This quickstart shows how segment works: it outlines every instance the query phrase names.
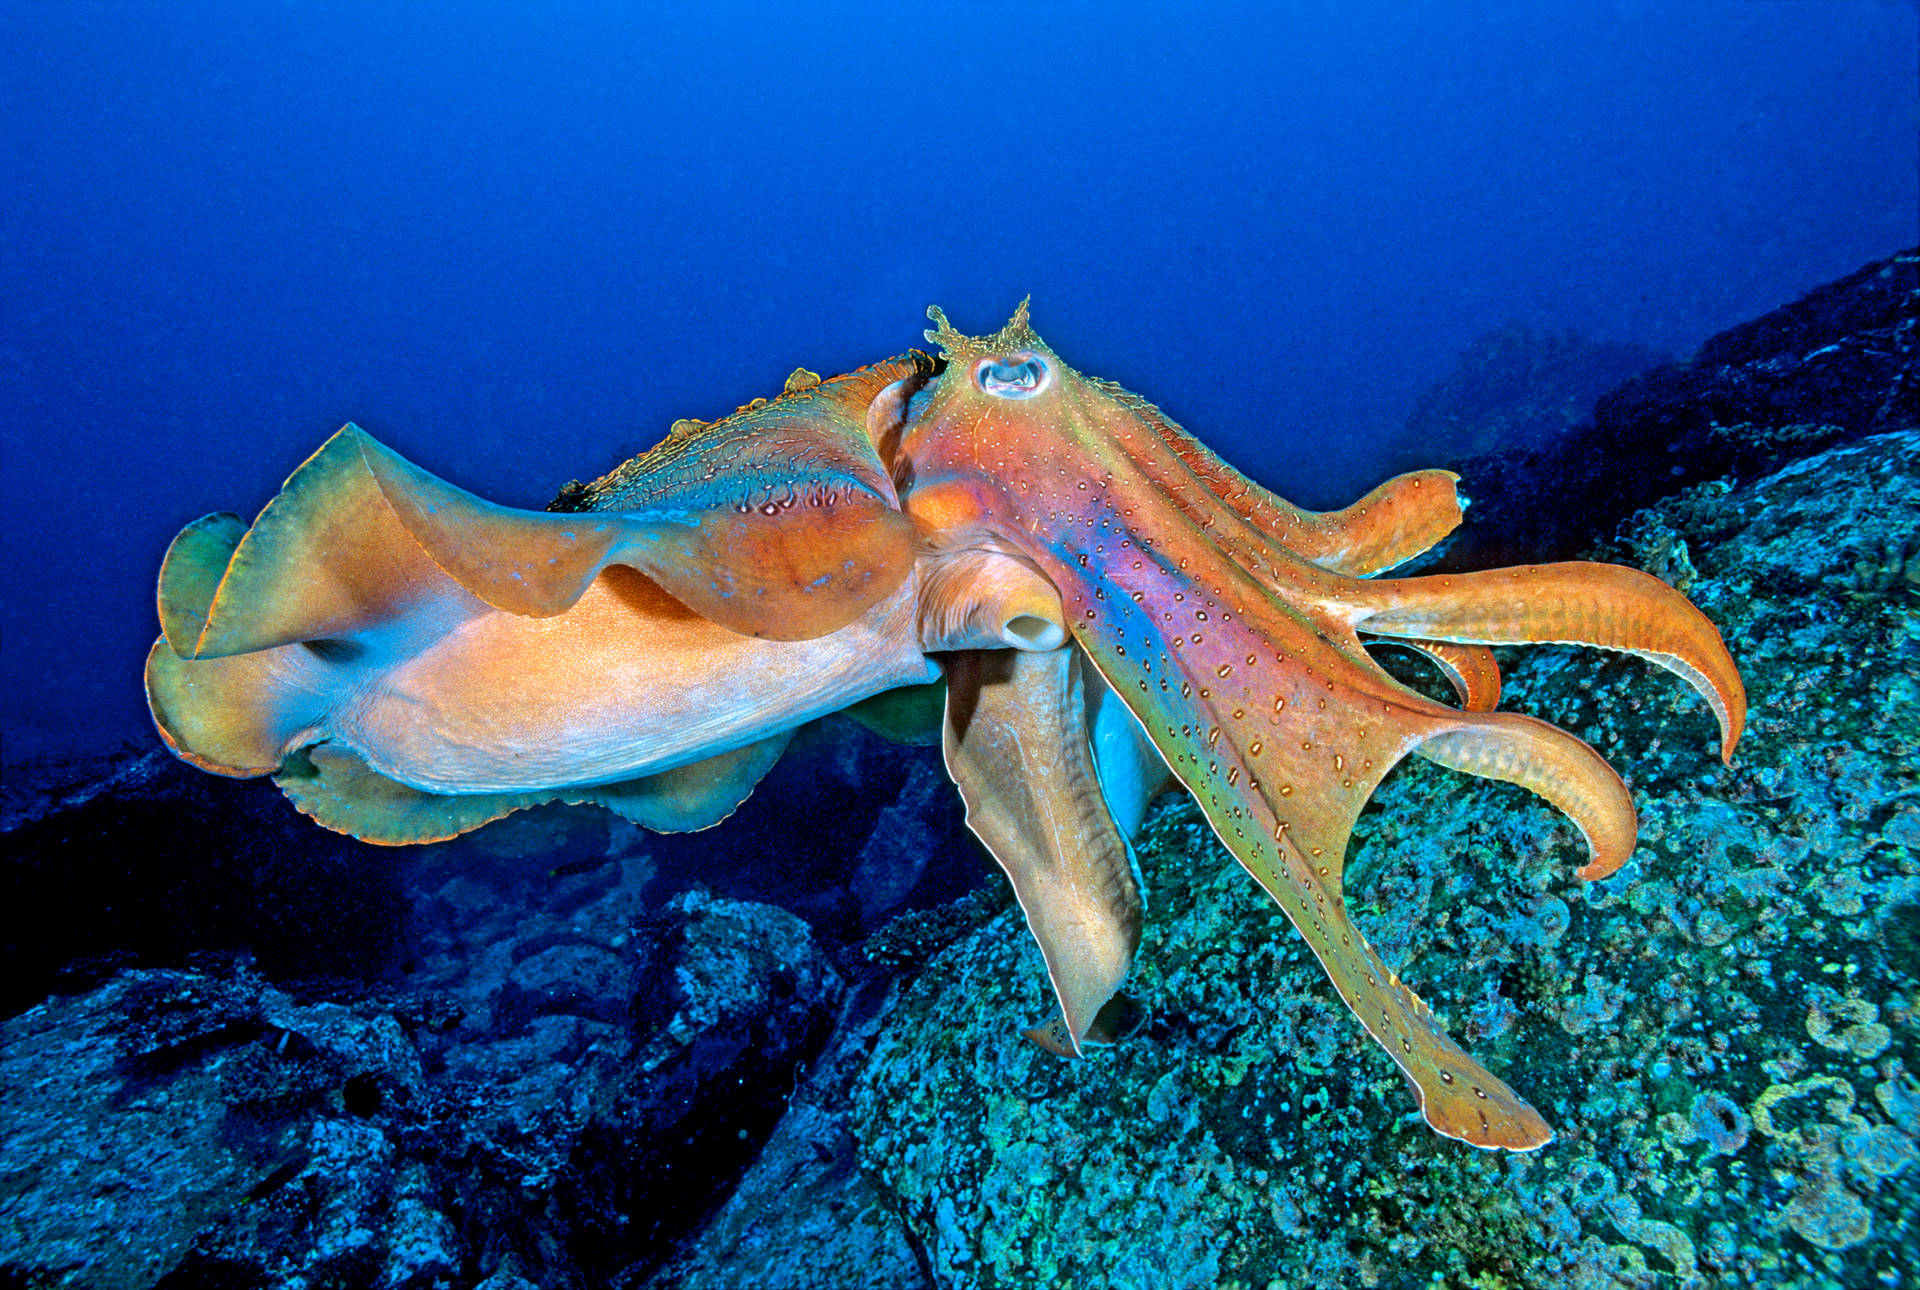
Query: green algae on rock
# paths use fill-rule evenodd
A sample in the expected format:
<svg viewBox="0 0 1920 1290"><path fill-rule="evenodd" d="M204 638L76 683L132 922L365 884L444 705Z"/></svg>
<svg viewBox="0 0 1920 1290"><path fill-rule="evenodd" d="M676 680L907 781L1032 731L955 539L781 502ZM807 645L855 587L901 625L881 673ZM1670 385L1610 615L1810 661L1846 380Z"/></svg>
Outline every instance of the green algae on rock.
<svg viewBox="0 0 1920 1290"><path fill-rule="evenodd" d="M1920 625L1913 596L1836 593L1860 552L1905 543L1920 508L1920 433L1860 440L1744 486L1705 485L1637 518L1615 558L1684 560L1692 596L1720 624L1756 698L1749 745L1731 769L1701 755L1711 735L1682 690L1627 659L1600 668L1546 648L1513 658L1506 708L1552 713L1606 754L1622 748L1643 819L1641 846L1619 874L1583 889L1570 878L1580 852L1575 832L1520 790L1408 765L1387 782L1355 831L1350 894L1362 929L1494 1064L1523 1074L1565 1136L1538 1156L1497 1159L1426 1134L1406 1111L1392 1064L1350 1041L1337 1003L1278 913L1250 894L1191 806L1156 813L1139 847L1152 910L1132 988L1152 1011L1144 1038L1070 1069L1000 1034L995 1018L1040 1005L1031 953L1011 910L935 958L886 1019L852 1104L863 1165L907 1223L939 1285L1200 1286L1347 1285L1888 1284L1913 1275L1920 1095L1912 925L1920 899Z"/></svg>

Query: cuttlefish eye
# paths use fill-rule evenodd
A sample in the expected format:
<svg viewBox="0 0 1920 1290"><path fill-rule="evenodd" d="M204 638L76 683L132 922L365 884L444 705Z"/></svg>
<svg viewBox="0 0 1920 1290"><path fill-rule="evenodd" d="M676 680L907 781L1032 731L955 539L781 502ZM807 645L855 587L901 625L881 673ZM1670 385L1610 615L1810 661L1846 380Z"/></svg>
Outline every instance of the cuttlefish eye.
<svg viewBox="0 0 1920 1290"><path fill-rule="evenodd" d="M1004 360L984 358L974 371L974 380L984 392L995 397L1009 399L1023 399L1033 397L1047 387L1051 373L1046 361L1035 355L1023 355Z"/></svg>

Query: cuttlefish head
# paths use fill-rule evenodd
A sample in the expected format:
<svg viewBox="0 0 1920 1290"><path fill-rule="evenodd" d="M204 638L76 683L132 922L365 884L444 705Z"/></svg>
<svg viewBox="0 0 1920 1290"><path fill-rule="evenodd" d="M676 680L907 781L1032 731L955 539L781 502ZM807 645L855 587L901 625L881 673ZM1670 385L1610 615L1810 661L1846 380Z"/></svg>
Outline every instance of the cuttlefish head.
<svg viewBox="0 0 1920 1290"><path fill-rule="evenodd" d="M1628 652L1666 669L1694 686L1719 718L1723 757L1739 737L1745 703L1737 670L1712 624L1678 592L1646 574L1612 565L1568 563L1423 578L1373 579L1438 540L1461 519L1453 475L1435 470L1396 477L1341 512L1306 513L1247 480L1142 398L1073 371L1030 329L1024 305L996 334L966 338L931 310L946 367L910 396L890 467L904 510L925 547L994 544L1030 562L1057 590L1076 663L1052 676L1029 678L1030 693L1111 695L1196 803L1223 844L1293 922L1358 1020L1407 1076L1435 1130L1482 1146L1529 1151L1553 1136L1542 1116L1443 1033L1430 1010L1367 944L1344 905L1344 864L1356 817L1385 775L1407 755L1529 788L1572 817L1589 846L1583 878L1610 874L1633 852L1637 815L1624 782L1590 746L1536 718L1493 712L1499 677L1490 646L1559 640ZM1408 643L1447 670L1464 707L1453 708L1406 687L1377 665L1365 645L1380 638ZM1103 929L1106 950L1124 945L1117 905L1055 898L1022 904L1046 949L1036 904L1059 924ZM1098 993L1054 974L1072 1039ZM1046 953L1105 987L1084 942ZM1005 755L1026 746L1034 728L1017 728ZM1079 741L1087 731L1056 722L1064 737Z"/></svg>
<svg viewBox="0 0 1920 1290"><path fill-rule="evenodd" d="M1030 327L1027 302L1023 300L1008 323L990 336L970 337L959 333L936 306L927 312L937 325L924 334L941 348L944 365L914 400L895 463L896 481L904 477L917 505L923 528L937 529L954 518L941 505L953 506L963 480L980 488L1020 487L1020 481L1005 478L1009 466L1017 471L1034 466L1033 453L1085 421L1082 380Z"/></svg>
<svg viewBox="0 0 1920 1290"><path fill-rule="evenodd" d="M1061 400L1079 379L1028 326L1025 304L993 338L963 338L933 309L946 362L938 371L917 371L880 393L869 410L868 428L919 540L919 608L923 646L939 656L947 687L941 738L946 764L967 806L967 822L1009 878L1048 969L1059 1009L1052 1019L1027 1031L1032 1040L1064 1056L1110 1041L1126 1027L1130 1007L1119 991L1139 942L1144 907L1127 835L1138 827L1149 800L1170 783L1162 760L1074 643L1059 591L1018 505L1054 451L1063 426L1082 423Z"/></svg>

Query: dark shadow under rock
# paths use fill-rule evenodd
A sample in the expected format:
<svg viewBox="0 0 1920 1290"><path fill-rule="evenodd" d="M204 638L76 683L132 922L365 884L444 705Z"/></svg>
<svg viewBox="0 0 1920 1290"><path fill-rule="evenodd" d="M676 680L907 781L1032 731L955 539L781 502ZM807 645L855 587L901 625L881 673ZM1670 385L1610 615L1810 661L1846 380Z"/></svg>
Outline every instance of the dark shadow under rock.
<svg viewBox="0 0 1920 1290"><path fill-rule="evenodd" d="M846 944L857 941L903 909L942 905L978 885L990 864L966 829L960 800L945 772L939 749L897 745L880 739L847 718L835 717L801 728L776 767L734 815L715 831L649 836L647 846L659 865L659 892L696 884L735 898L777 904L801 914L824 933Z"/></svg>
<svg viewBox="0 0 1920 1290"><path fill-rule="evenodd" d="M784 1115L729 1197L646 1283L648 1290L728 1290L739 1285L778 1290L808 1290L816 1286L860 1286L880 1290L922 1290L932 1283L923 1245L893 1209L893 1198L872 1185L863 1175L851 1118L853 1086L867 1062L904 973L909 977L940 951L1012 906L1011 886L997 878L947 906L905 913L840 957L844 974L851 982L830 1043L797 1084Z"/></svg>
<svg viewBox="0 0 1920 1290"><path fill-rule="evenodd" d="M55 988L86 989L123 965L181 963L188 954L227 950L246 953L274 978L332 974L377 978L393 968L406 917L395 852L316 828L267 781L238 781L209 776L157 749L65 766L70 783L46 782L32 798L15 788L0 839L9 861L0 871L0 922L5 928L0 955L0 1016L18 1012Z"/></svg>

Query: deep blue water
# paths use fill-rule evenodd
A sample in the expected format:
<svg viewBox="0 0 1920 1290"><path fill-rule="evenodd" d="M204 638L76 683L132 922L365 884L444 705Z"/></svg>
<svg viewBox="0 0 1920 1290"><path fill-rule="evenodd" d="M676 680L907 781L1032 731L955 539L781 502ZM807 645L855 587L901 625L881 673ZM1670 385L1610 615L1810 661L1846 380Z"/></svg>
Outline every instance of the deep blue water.
<svg viewBox="0 0 1920 1290"><path fill-rule="evenodd" d="M912 6L442 4L98 5L7 0L0 4L0 417L4 417L4 717L8 756L148 736L138 666L153 635L152 576L175 529L211 509L252 514L326 434L350 418L430 468L498 501L532 506L654 441L675 416L713 416L776 387L794 365L837 371L919 344L924 306L940 302L965 330L992 330L1031 291L1036 326L1072 364L1147 393L1241 467L1301 502L1332 505L1370 482L1371 457L1472 337L1509 319L1685 353L1707 336L1916 240L1916 7L1872 0L1144 6L978 3Z"/></svg>

